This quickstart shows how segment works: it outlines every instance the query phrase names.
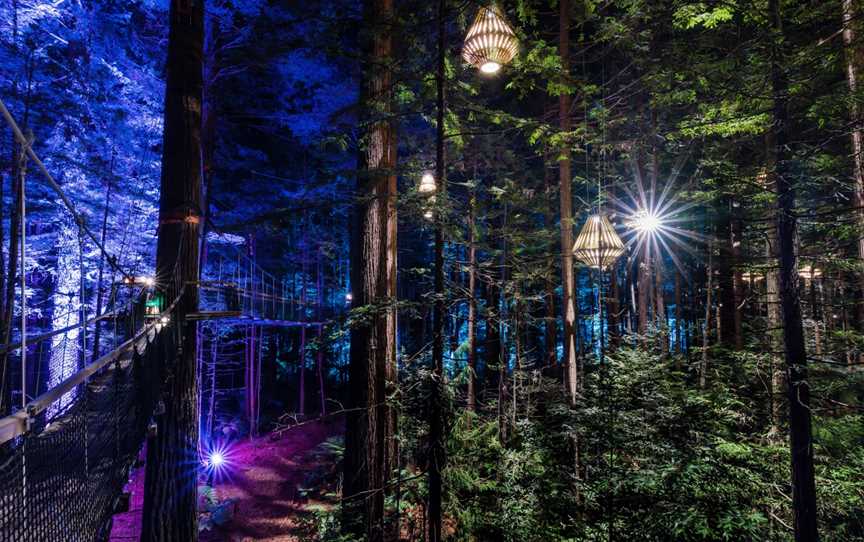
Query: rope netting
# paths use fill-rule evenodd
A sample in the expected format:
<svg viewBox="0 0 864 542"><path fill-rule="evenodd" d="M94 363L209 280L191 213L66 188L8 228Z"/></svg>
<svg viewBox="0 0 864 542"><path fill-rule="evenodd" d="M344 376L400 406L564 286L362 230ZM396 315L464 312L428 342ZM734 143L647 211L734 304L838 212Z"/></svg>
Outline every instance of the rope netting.
<svg viewBox="0 0 864 542"><path fill-rule="evenodd" d="M47 410L30 418L28 431L0 445L0 542L33 542L50 540L87 541L103 539L110 530L110 520L120 500L123 487L143 441L158 397L161 368L176 352L178 326L165 326L155 322L141 330L113 355L114 359L99 369L87 380L79 385L76 399L63 409L52 414ZM137 311L143 318L142 304ZM131 334L133 327L129 325L126 332Z"/></svg>

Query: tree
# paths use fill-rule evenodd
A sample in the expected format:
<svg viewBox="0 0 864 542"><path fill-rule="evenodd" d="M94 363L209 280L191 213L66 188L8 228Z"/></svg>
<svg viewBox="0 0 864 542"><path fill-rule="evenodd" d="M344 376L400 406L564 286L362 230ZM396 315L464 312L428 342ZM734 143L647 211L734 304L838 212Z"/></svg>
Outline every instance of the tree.
<svg viewBox="0 0 864 542"><path fill-rule="evenodd" d="M159 421L158 435L148 443L142 533L141 539L148 542L185 540L194 541L198 538L197 515L198 418L196 361L197 357L197 325L195 321L184 321L185 315L197 310L198 294L196 283L199 278L199 239L202 213L201 114L203 89L202 62L204 10L202 1L172 0L169 15L169 31L160 204L156 265L156 281L165 291L168 301L182 294L176 314L181 335L181 348L176 358L163 367L168 376L163 394L165 410Z"/></svg>
<svg viewBox="0 0 864 542"><path fill-rule="evenodd" d="M572 403L576 400L579 384L576 341L576 307L573 254L573 208L571 188L572 177L568 133L571 128L570 114L571 100L569 88L570 39L571 8L569 0L561 0L559 4L559 53L561 65L562 88L559 97L559 127L565 138L559 152L558 161L559 165L560 239L562 284L563 354L563 362L566 372L567 387Z"/></svg>
<svg viewBox="0 0 864 542"><path fill-rule="evenodd" d="M768 6L771 29L771 82L773 106L771 131L774 146L772 150L775 180L777 189L777 211L776 218L779 261L779 288L783 328L784 355L787 372L787 399L789 403L789 417L795 537L796 542L818 542L816 495L810 405L810 387L807 368L808 362L802 323L796 250L797 226L795 211L795 194L787 149L790 118L788 108L789 86L783 62L784 22L780 0L769 0Z"/></svg>
<svg viewBox="0 0 864 542"><path fill-rule="evenodd" d="M395 361L395 331L392 298L396 268L393 256L396 185L395 131L390 118L392 83L391 55L392 51L391 25L394 15L393 0L367 0L364 4L364 69L362 87L363 131L351 241L351 279L354 310L358 318L351 330L348 407L343 489L344 523L348 531L374 542L384 538L384 494L388 473L386 468L390 426L386 393L388 376L394 372L392 365Z"/></svg>

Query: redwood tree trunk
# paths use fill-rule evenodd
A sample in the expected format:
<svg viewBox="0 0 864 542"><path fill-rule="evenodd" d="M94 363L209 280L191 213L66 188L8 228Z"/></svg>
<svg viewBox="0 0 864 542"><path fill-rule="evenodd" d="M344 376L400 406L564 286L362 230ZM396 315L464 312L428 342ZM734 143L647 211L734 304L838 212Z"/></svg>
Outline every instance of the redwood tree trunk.
<svg viewBox="0 0 864 542"><path fill-rule="evenodd" d="M387 477L386 456L388 418L385 393L388 361L396 356L388 350L395 346L388 297L396 267L388 264L392 230L388 225L393 200L395 157L394 132L390 116L391 100L391 69L393 0L366 0L364 4L365 60L362 101L365 119L353 220L351 247L351 273L353 308L365 307L369 312L368 317L360 320L351 330L349 374L350 381L346 420L346 441L343 494L343 524L353 536L375 542L384 539L384 494Z"/></svg>
<svg viewBox="0 0 864 542"><path fill-rule="evenodd" d="M853 128L850 133L853 162L853 175L855 183L854 199L856 210L855 216L858 227L858 258L864 261L864 135L859 125L861 111L856 95L859 89L857 78L859 65L859 50L856 41L856 28L859 23L855 19L861 15L856 9L857 2L853 0L843 0L843 12L842 16L843 28L842 36L845 51L847 84L852 98L850 102L850 115ZM858 312L859 325L864 326L864 300L859 299ZM859 274L860 285L864 297L864 274Z"/></svg>
<svg viewBox="0 0 864 542"><path fill-rule="evenodd" d="M439 212L436 216L434 278L435 299L433 323L433 361L430 400L430 419L429 438L430 442L428 476L428 542L438 542L442 541L442 474L445 458L442 412L443 387L444 311L444 261L443 218ZM445 96L446 20L445 22L446 0L439 0L437 9L438 29L436 78L437 95L436 114L436 177L438 184L438 196L442 202L446 196L446 178L444 136Z"/></svg>
<svg viewBox="0 0 864 542"><path fill-rule="evenodd" d="M468 263L469 267L468 288L468 343L467 360L468 372L467 395L467 409L472 412L476 411L476 355L477 305L476 294L477 262L475 217L476 213L476 196L472 190L470 198L469 231Z"/></svg>
<svg viewBox="0 0 864 542"><path fill-rule="evenodd" d="M771 78L773 97L773 123L770 129L773 133L775 172L778 201L778 212L776 217L779 247L779 285L783 327L784 355L788 378L787 391L789 410L790 441L795 540L799 542L818 542L816 494L814 474L812 432L810 408L810 391L807 379L807 361L801 311L796 249L797 221L795 213L795 196L792 174L786 167L789 123L788 103L789 85L784 71L782 45L784 38L783 17L779 0L769 0L769 13L772 30L772 46Z"/></svg>
<svg viewBox="0 0 864 542"><path fill-rule="evenodd" d="M157 284L165 288L168 301L179 295L182 285L199 280L199 232L201 216L201 132L203 16L203 1L171 0L170 15L160 205L160 224L157 248ZM195 541L198 537L197 516L198 416L196 394L197 327L195 321L185 321L185 315L197 310L198 294L196 285L188 284L178 308L176 325L182 326L181 351L174 360L167 360L171 376L163 393L165 412L158 420L158 435L148 442L141 541Z"/></svg>
<svg viewBox="0 0 864 542"><path fill-rule="evenodd" d="M562 273L563 362L566 372L567 388L571 403L575 403L579 387L579 378L577 361L575 284L573 264L573 217L571 183L572 178L569 143L565 143L559 150L560 241ZM570 0L559 0L559 52L561 63L562 80L566 85L569 74L570 51L569 34L571 18ZM562 133L569 132L571 128L570 115L571 97L566 90L559 97L559 127Z"/></svg>

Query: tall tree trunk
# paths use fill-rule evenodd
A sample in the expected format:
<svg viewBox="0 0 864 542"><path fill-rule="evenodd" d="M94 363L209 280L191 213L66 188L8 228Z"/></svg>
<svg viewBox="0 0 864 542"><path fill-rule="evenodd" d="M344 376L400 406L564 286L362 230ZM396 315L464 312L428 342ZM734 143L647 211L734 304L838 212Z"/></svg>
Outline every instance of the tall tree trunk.
<svg viewBox="0 0 864 542"><path fill-rule="evenodd" d="M430 401L430 425L429 434L430 444L428 474L428 542L440 542L442 538L442 474L445 458L442 412L443 389L444 316L444 247L442 210L436 214L434 270L434 282L435 298L433 324L433 362ZM437 49L436 84L437 97L436 106L436 177L438 184L438 197L440 203L445 203L446 193L446 179L444 129L445 108L446 0L439 0L437 11L438 34Z"/></svg>
<svg viewBox="0 0 864 542"><path fill-rule="evenodd" d="M476 195L472 189L469 205L469 236L468 259L469 272L468 283L468 340L467 363L468 376L467 391L467 409L472 412L476 412L476 356L477 352L476 343L477 313L476 286L477 269L476 230Z"/></svg>
<svg viewBox="0 0 864 542"><path fill-rule="evenodd" d="M718 339L724 345L729 348L735 348L735 316L736 308L734 286L734 245L734 239L731 215L732 211L731 198L727 196L722 196L718 208L720 215L717 238L719 245L719 255L717 263L719 294L718 302L719 316L718 323L720 331Z"/></svg>
<svg viewBox="0 0 864 542"><path fill-rule="evenodd" d="M387 297L394 306L387 311L387 326L388 332L386 336L385 395L389 397L395 394L398 388L397 340L398 313L395 307L397 296L398 250L398 221L397 208L398 192L397 177L394 172L388 177L387 222ZM399 448L398 431L398 412L395 402L387 402L384 406L386 447L385 452L385 479L398 467ZM390 151L395 171L395 162L398 152L396 126L391 126ZM397 32L398 28L394 27L392 32ZM398 529L398 524L394 526L394 529Z"/></svg>
<svg viewBox="0 0 864 542"><path fill-rule="evenodd" d="M851 95L850 104L850 115L853 128L850 133L853 162L853 176L855 184L854 199L856 210L855 216L858 229L858 258L864 262L864 134L859 124L861 119L860 101L857 95L859 91L858 76L860 57L860 45L856 43L858 26L860 22L855 19L860 16L860 4L854 0L842 0L842 16L843 30L842 35L845 53L847 84ZM864 273L860 273L859 278L862 297L858 304L858 315L859 325L864 325Z"/></svg>
<svg viewBox="0 0 864 542"><path fill-rule="evenodd" d="M766 271L765 277L766 289L766 323L769 340L770 360L770 383L769 396L770 422L768 434L769 440L776 441L781 439L781 428L785 417L781 392L785 382L781 352L783 348L782 335L782 318L780 302L778 270L771 265ZM764 177L765 189L776 195L775 160L773 133L769 132L766 136L766 173ZM767 262L775 262L778 257L778 248L777 230L772 227L767 229L764 252ZM769 223L776 223L776 209L769 209ZM776 197L771 203L776 206Z"/></svg>
<svg viewBox="0 0 864 542"><path fill-rule="evenodd" d="M736 211L738 203L733 202L732 235L732 260L733 264L732 279L734 310L734 345L736 350L742 350L744 345L743 336L743 311L744 299L742 273L739 265L741 261L741 244L743 241L743 225L740 217L740 213Z"/></svg>
<svg viewBox="0 0 864 542"><path fill-rule="evenodd" d="M145 542L194 541L198 539L197 514L198 419L196 390L197 328L195 321L185 321L185 315L198 310L199 240L201 216L201 116L202 94L203 1L171 0L170 13L159 224L157 248L157 283L165 285L168 300L174 299L185 285L185 293L178 307L176 325L182 326L181 350L169 368L171 376L163 393L165 412L160 418L157 436L148 442L141 541Z"/></svg>
<svg viewBox="0 0 864 542"><path fill-rule="evenodd" d="M815 542L819 540L813 458L813 449L810 407L810 390L807 378L807 360L801 312L796 250L797 222L795 211L795 194L792 176L787 164L789 118L788 105L789 87L785 72L783 53L784 31L780 0L769 0L768 6L772 32L771 79L773 98L773 121L771 129L773 135L774 173L777 189L777 232L779 244L779 285L783 325L784 355L788 378L787 387L788 392L794 526L796 542Z"/></svg>
<svg viewBox="0 0 864 542"><path fill-rule="evenodd" d="M317 373L319 384L319 392L320 406L319 415L322 416L326 415L326 394L325 389L324 366L323 324L323 305L324 301L323 288L323 275L322 254L320 246L317 251L316 280L316 318L318 322L317 329L317 342L316 361Z"/></svg>
<svg viewBox="0 0 864 542"><path fill-rule="evenodd" d="M101 229L100 242L105 247L111 194L113 185L113 170L116 150L112 149L112 155L108 175ZM96 304L95 317L99 317L102 313L103 301L103 281L105 258L105 254L100 252L97 280L95 291L96 297ZM96 321L94 328L93 348L91 359L95 361L99 355L99 349L101 338L102 321Z"/></svg>
<svg viewBox="0 0 864 542"><path fill-rule="evenodd" d="M681 305L682 301L681 282L681 274L677 269L675 270L674 285L675 321L675 325L674 329L675 333L675 351L679 356L678 368L680 369L680 356L683 352L682 330L681 319L683 317L683 313Z"/></svg>
<svg viewBox="0 0 864 542"><path fill-rule="evenodd" d="M554 275L555 259L553 255L558 242L551 242L549 248L550 256L548 264L548 275L545 282L545 294L544 303L546 311L545 315L544 330L545 367L550 369L557 366L557 323L555 302L557 282ZM555 203L553 197L552 177L553 171L548 165L548 155L544 161L547 165L544 172L545 194L547 198L546 211L544 215L544 225L551 230L555 223Z"/></svg>
<svg viewBox="0 0 864 542"><path fill-rule="evenodd" d="M19 263L19 239L22 227L21 222L23 204L23 191L26 174L25 168L27 159L25 149L15 141L13 135L13 154L11 182L13 205L10 216L10 222L8 248L8 270L5 280L6 287L3 308L2 322L3 344L10 344L14 311L15 287ZM25 66L27 85L24 100L21 127L25 132L25 136L30 138L32 143L32 134L27 127L32 93L32 80L33 72L32 53L27 58ZM7 353L3 353L3 392L0 396L0 401L4 402L0 407L0 413L7 413L11 411L12 403L12 392L11 371L8 366L9 357ZM17 34L17 1L13 4L14 14L14 25ZM17 91L17 85L12 89Z"/></svg>
<svg viewBox="0 0 864 542"><path fill-rule="evenodd" d="M577 360L575 283L573 263L573 211L571 185L572 178L569 143L569 139L565 138L565 142L559 151L560 240L562 275L563 364L565 368L568 393L571 403L575 403L579 387L579 378ZM569 82L571 8L569 0L559 0L559 49L562 83L567 86ZM571 97L568 90L564 90L559 97L559 127L562 133L568 133L571 128L570 110L571 106Z"/></svg>
<svg viewBox="0 0 864 542"><path fill-rule="evenodd" d="M666 357L669 353L669 340L667 320L666 315L665 298L663 278L663 259L658 251L655 262L655 304L656 320L659 331L658 335L660 343L660 347L661 353Z"/></svg>
<svg viewBox="0 0 864 542"><path fill-rule="evenodd" d="M711 327L711 321L713 297L713 277L714 273L713 262L713 240L708 245L707 281L706 288L705 317L702 332L702 350L701 355L702 359L700 367L699 381L699 385L702 390L706 387L707 371L709 360L709 339Z"/></svg>
<svg viewBox="0 0 864 542"><path fill-rule="evenodd" d="M298 412L301 416L305 415L306 393L306 343L307 327L306 323L307 319L307 294L308 254L308 239L305 230L308 226L304 213L304 232L303 249L301 252L302 263L301 264L301 286L300 299L301 315L300 342L298 353L298 370L299 374L298 393Z"/></svg>
<svg viewBox="0 0 864 542"><path fill-rule="evenodd" d="M395 136L390 115L392 99L391 83L393 0L365 0L364 5L364 68L361 100L365 123L352 227L351 262L352 306L369 310L369 315L351 329L349 375L350 381L346 420L346 441L343 494L343 523L349 532L370 542L378 542L384 539L384 494L387 477L386 448L389 439L386 408L387 364L395 355L387 351L395 346L389 312L393 310L388 297L395 268L389 264L391 246L389 221L391 216L390 205L394 198Z"/></svg>
<svg viewBox="0 0 864 542"><path fill-rule="evenodd" d="M651 259L647 246L642 252L642 257L637 261L638 271L638 279L637 283L638 295L638 333L643 336L642 341L645 342L645 336L648 332L649 314L649 296L651 288Z"/></svg>

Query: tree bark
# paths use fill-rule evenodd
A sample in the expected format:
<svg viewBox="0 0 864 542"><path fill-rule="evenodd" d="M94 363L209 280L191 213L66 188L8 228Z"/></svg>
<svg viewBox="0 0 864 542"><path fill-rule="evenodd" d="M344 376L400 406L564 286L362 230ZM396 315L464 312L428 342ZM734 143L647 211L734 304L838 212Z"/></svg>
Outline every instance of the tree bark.
<svg viewBox="0 0 864 542"><path fill-rule="evenodd" d="M842 18L843 28L842 37L844 46L846 65L846 78L851 97L850 102L850 115L853 128L850 133L853 164L855 214L858 232L858 258L864 262L864 134L859 124L861 112L857 95L859 91L858 76L860 53L855 41L857 37L856 32L858 23L855 18L860 15L856 7L857 2L853 0L842 0ZM864 300L858 299L858 315L859 325L864 326ZM859 274L860 288L864 293L864 273Z"/></svg>
<svg viewBox="0 0 864 542"><path fill-rule="evenodd" d="M638 295L638 331L642 338L643 345L648 331L649 315L649 296L651 288L651 260L648 247L644 247L641 257L637 262L638 270L638 279L637 283Z"/></svg>
<svg viewBox="0 0 864 542"><path fill-rule="evenodd" d="M471 412L476 412L476 352L477 305L476 294L477 262L476 237L476 195L472 189L469 206L469 236L468 259L469 272L468 283L468 340L467 363L468 374L467 393L467 409Z"/></svg>
<svg viewBox="0 0 864 542"><path fill-rule="evenodd" d="M317 251L316 280L316 318L318 322L317 331L317 342L316 361L317 373L319 384L319 394L320 406L319 415L322 416L326 415L326 397L324 371L323 319L323 305L324 301L323 288L323 269L321 248L319 247Z"/></svg>
<svg viewBox="0 0 864 542"><path fill-rule="evenodd" d="M105 246L110 205L110 201L113 184L113 169L115 157L115 152L112 148L112 155L108 175L101 229L100 240L102 246ZM105 258L105 254L100 252L97 280L95 291L96 299L96 303L95 318L101 315L103 304L103 281ZM94 328L93 349L90 360L95 361L99 355L99 349L101 338L101 321L96 321Z"/></svg>
<svg viewBox="0 0 864 542"><path fill-rule="evenodd" d="M707 373L707 369L710 357L709 354L709 339L711 327L711 319L713 298L713 277L714 273L713 264L713 241L708 244L708 260L706 272L707 276L705 310L705 317L702 332L702 348L701 357L702 359L700 367L699 382L700 389L706 388Z"/></svg>
<svg viewBox="0 0 864 542"><path fill-rule="evenodd" d="M545 282L545 293L544 304L546 309L544 327L544 341L545 359L544 364L546 368L551 369L557 366L557 323L555 302L557 281L554 272L555 259L554 254L557 242L552 242L549 247L550 257L548 264L549 273ZM545 226L551 230L555 223L555 203L553 198L552 179L553 172L548 165L548 155L545 161L547 166L544 172L545 193L547 198L546 211L544 217Z"/></svg>
<svg viewBox="0 0 864 542"><path fill-rule="evenodd" d="M778 195L776 220L779 245L779 282L787 379L787 397L789 404L789 416L795 541L800 542L815 542L819 540L813 458L813 451L809 385L807 379L807 360L801 312L796 250L797 222L795 211L795 195L792 174L787 165L789 118L788 104L789 86L786 76L783 56L784 28L780 0L769 0L768 6L772 32L771 69L771 81L773 97L773 122L770 128L773 136L774 170Z"/></svg>
<svg viewBox="0 0 864 542"><path fill-rule="evenodd" d="M433 361L430 400L430 442L428 476L428 542L438 542L442 541L442 474L445 458L442 403L444 334L444 259L443 218L440 210L436 215L434 268L435 272L434 282L435 298L433 322ZM446 0L439 0L437 11L438 34L437 47L436 87L437 94L436 107L436 177L438 184L437 196L440 203L444 203L446 196L446 177L444 135L444 124L445 110Z"/></svg>
<svg viewBox="0 0 864 542"><path fill-rule="evenodd" d="M199 241L201 214L201 116L202 92L203 2L171 0L170 13L160 207L160 225L157 246L157 284L166 290L166 299L170 301L186 287L173 325L181 326L181 351L167 368L170 375L163 393L166 412L160 417L158 435L148 442L141 541L145 542L194 541L198 539L197 515L198 417L196 391L197 327L195 321L185 321L185 315L197 310L199 270Z"/></svg>
<svg viewBox="0 0 864 542"><path fill-rule="evenodd" d="M558 162L559 166L560 238L562 274L563 362L566 372L566 380L568 393L571 403L575 403L579 387L579 375L577 361L575 283L573 263L573 211L571 185L572 178L569 143L566 141L559 150ZM561 64L561 78L564 85L569 84L570 42L569 36L571 17L570 0L559 0L559 53ZM562 133L568 133L571 128L570 110L571 106L571 97L568 90L563 90L559 97L559 127Z"/></svg>
<svg viewBox="0 0 864 542"><path fill-rule="evenodd" d="M682 301L681 282L681 275L677 269L675 270L674 285L675 321L675 352L679 355L676 367L680 369L680 355L683 354L682 328L681 321L683 314L681 305Z"/></svg>
<svg viewBox="0 0 864 542"><path fill-rule="evenodd" d="M722 196L719 205L718 211L720 215L717 239L720 245L719 256L717 263L719 294L719 319L718 323L720 331L718 339L725 346L729 348L735 348L735 314L736 310L733 267L735 263L734 258L734 239L731 214L732 210L731 198L727 196Z"/></svg>
<svg viewBox="0 0 864 542"><path fill-rule="evenodd" d="M734 309L734 345L736 350L742 350L744 346L743 331L743 311L744 299L742 274L739 264L741 261L741 244L743 241L743 226L740 214L736 211L737 207L737 203L733 202L732 233L732 260L733 266L732 277L732 281Z"/></svg>
<svg viewBox="0 0 864 542"><path fill-rule="evenodd" d="M669 340L665 301L665 290L663 280L663 259L658 251L655 262L655 316L659 331L658 336L660 343L660 350L663 356L669 355Z"/></svg>
<svg viewBox="0 0 864 542"><path fill-rule="evenodd" d="M384 539L384 494L387 477L386 456L388 419L386 402L387 364L396 356L388 351L396 345L392 335L390 290L395 269L389 259L391 229L389 223L394 193L394 170L396 163L393 126L390 118L391 102L393 0L365 0L364 5L364 67L361 102L365 121L353 217L351 259L352 307L369 311L351 330L349 373L350 384L347 405L343 495L343 524L349 533L372 542L378 542Z"/></svg>
<svg viewBox="0 0 864 542"><path fill-rule="evenodd" d="M300 304L301 311L300 344L298 352L298 371L299 375L298 390L298 412L301 416L305 415L306 391L306 339L307 331L305 322L307 318L307 286L308 264L308 238L305 230L308 226L304 212L304 231L303 248L301 252L301 281Z"/></svg>

